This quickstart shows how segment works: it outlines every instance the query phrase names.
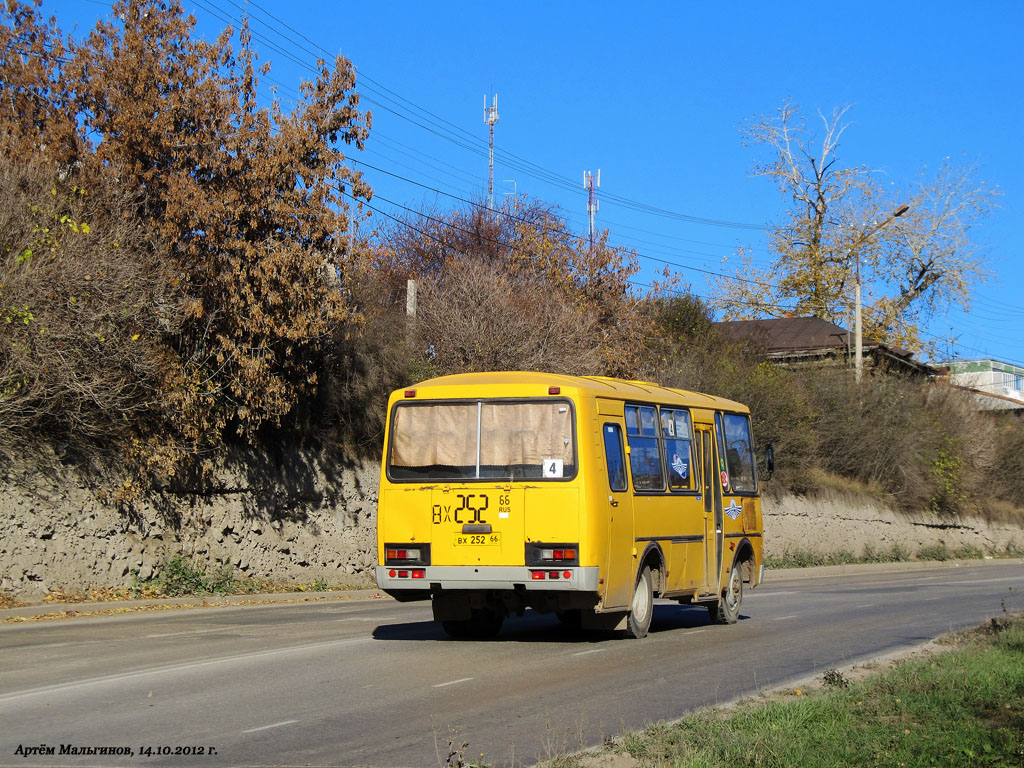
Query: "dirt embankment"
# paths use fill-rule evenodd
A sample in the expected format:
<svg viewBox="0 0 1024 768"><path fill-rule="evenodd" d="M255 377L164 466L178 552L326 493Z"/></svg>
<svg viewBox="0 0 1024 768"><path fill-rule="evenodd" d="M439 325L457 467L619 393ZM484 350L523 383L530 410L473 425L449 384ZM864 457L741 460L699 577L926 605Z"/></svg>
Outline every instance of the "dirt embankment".
<svg viewBox="0 0 1024 768"><path fill-rule="evenodd" d="M130 586L134 578L148 579L155 567L181 553L208 564L229 563L245 576L283 583L340 583L371 570L376 557L374 530L378 466L355 462L341 469L315 456L288 452L219 471L201 493L178 488L125 511L99 500L103 488L72 469L57 466L45 472L9 470L0 480L0 589L22 599L37 599L51 591L76 592L100 588Z"/></svg>
<svg viewBox="0 0 1024 768"><path fill-rule="evenodd" d="M924 549L944 546L952 552L964 549L986 553L1024 550L1024 528L1012 523L991 523L983 519L964 516L954 518L940 517L930 513L910 513L898 511L869 496L824 489L809 497L786 496L779 500L765 498L763 504L766 556L778 557L803 551L821 554L850 553L858 558L867 552L890 553L897 546L910 557Z"/></svg>
<svg viewBox="0 0 1024 768"><path fill-rule="evenodd" d="M130 585L133 579L152 576L155 567L181 553L208 564L229 563L245 576L281 583L307 584L318 581L331 585L371 573L375 560L374 526L378 484L376 463L354 463L342 469L321 458L292 451L225 469L201 492L169 491L126 512L98 500L98 487L81 474L54 461L51 470L9 470L0 477L0 590L22 599L39 599L50 591L73 592ZM859 557L867 547L888 552L897 543L911 556L923 547L944 544L953 551L963 547L986 551L1004 551L1009 544L1024 548L1024 530L1014 525L991 525L976 519L941 521L930 515L910 515L894 511L871 499L823 490L816 498L765 499L764 508L766 555L779 557L792 552L849 552Z"/></svg>

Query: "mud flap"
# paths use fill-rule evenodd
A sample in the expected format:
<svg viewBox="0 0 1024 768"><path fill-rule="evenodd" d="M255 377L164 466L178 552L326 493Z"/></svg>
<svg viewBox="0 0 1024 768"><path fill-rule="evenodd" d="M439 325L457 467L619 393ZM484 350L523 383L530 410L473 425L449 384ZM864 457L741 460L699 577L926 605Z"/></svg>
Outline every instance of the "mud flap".
<svg viewBox="0 0 1024 768"><path fill-rule="evenodd" d="M433 596L432 605L434 620L438 622L449 621L469 621L471 617L471 602L467 595L463 595L447 593L441 593Z"/></svg>

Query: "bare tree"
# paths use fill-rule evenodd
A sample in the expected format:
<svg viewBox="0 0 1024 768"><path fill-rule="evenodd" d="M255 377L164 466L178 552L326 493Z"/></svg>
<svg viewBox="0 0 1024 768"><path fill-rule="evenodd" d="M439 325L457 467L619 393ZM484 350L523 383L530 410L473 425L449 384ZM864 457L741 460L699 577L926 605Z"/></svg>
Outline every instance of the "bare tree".
<svg viewBox="0 0 1024 768"><path fill-rule="evenodd" d="M773 259L768 268L755 268L748 253L741 252L740 280L726 282L715 299L729 318L776 316L789 312L809 314L840 323L848 319L857 263L866 292L866 333L869 337L919 348L919 324L954 303L969 307L971 288L985 277L983 250L971 237L973 228L991 211L997 193L975 177L975 169L944 163L934 175L923 173L913 188L896 188L882 184L878 174L865 166L842 166L838 153L849 107L837 108L828 115L819 113L823 137L815 141L796 105L787 102L774 117L761 116L751 121L744 130L745 145L767 148L768 158L755 164L753 175L770 177L790 203L781 221L767 231ZM900 205L909 205L909 213L879 228Z"/></svg>
<svg viewBox="0 0 1024 768"><path fill-rule="evenodd" d="M442 273L425 278L420 296L419 331L423 346L430 345L435 366L443 373L488 370L552 370L573 374L601 373L601 340L595 315L566 300L564 295L534 276L527 277L500 263L488 263L478 258L467 257L449 263Z"/></svg>

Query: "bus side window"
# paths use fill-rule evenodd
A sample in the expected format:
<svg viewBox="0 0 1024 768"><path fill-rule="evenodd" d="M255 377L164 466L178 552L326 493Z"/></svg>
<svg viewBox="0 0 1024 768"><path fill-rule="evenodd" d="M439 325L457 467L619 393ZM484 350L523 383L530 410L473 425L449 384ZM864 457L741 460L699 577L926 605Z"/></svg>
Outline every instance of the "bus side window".
<svg viewBox="0 0 1024 768"><path fill-rule="evenodd" d="M718 468L722 491L725 493L733 492L730 474L727 468L726 457L727 459L724 430L721 413L715 413L715 429L717 445Z"/></svg>
<svg viewBox="0 0 1024 768"><path fill-rule="evenodd" d="M611 490L617 492L621 492L627 489L624 458L620 427L615 424L604 424L604 442L609 481Z"/></svg>
<svg viewBox="0 0 1024 768"><path fill-rule="evenodd" d="M624 410L627 428L627 439L630 450L629 457L634 491L665 491L665 485L660 432L657 426L657 414L654 406L626 406Z"/></svg>
<svg viewBox="0 0 1024 768"><path fill-rule="evenodd" d="M727 447L725 453L728 471L734 492L756 492L757 488L755 467L749 419L744 415L723 413L724 437Z"/></svg>
<svg viewBox="0 0 1024 768"><path fill-rule="evenodd" d="M668 464L669 485L671 490L676 491L687 490L692 487L691 437L692 431L688 411L661 408L662 429L666 456Z"/></svg>

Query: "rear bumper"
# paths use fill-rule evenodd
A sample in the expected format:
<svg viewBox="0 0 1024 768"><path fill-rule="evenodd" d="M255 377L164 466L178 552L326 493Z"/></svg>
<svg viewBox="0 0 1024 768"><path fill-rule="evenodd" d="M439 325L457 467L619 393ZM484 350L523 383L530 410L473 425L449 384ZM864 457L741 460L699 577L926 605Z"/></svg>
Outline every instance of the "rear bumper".
<svg viewBox="0 0 1024 768"><path fill-rule="evenodd" d="M598 592L598 567L541 568L520 566L428 566L416 569L425 571L425 578L419 579L393 577L389 575L394 567L376 566L376 578L379 588L385 591L395 590L406 591L421 589L428 592L434 584L445 590L505 590L524 589L529 591L564 592ZM557 571L560 575L567 571L571 573L571 578L534 580L531 573L538 570Z"/></svg>

